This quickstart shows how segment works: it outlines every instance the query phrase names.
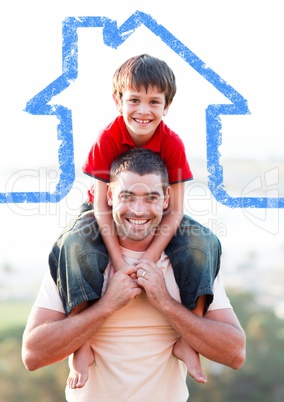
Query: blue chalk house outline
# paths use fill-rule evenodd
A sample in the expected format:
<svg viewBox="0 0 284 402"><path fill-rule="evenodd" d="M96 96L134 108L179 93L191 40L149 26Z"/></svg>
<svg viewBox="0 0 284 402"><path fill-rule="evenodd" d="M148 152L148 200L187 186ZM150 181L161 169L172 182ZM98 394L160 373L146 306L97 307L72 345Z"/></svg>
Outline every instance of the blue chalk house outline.
<svg viewBox="0 0 284 402"><path fill-rule="evenodd" d="M72 111L61 105L49 104L51 99L62 92L78 78L78 28L102 28L102 34L105 45L116 49L135 32L138 27L143 25L159 38L187 63L227 98L231 102L227 104L210 104L206 110L207 167L208 173L208 185L216 200L225 205L232 208L284 208L284 198L254 197L232 197L226 192L223 182L223 168L220 164L220 158L219 147L222 143L222 137L221 130L222 126L220 116L225 115L250 115L246 100L233 88L228 84L189 49L167 30L149 15L136 10L119 28L117 22L106 17L99 16L89 17L67 17L63 22L62 73L58 78L27 102L25 111L33 115L43 115L56 116L59 122L57 128L57 136L61 143L58 150L58 159L61 172L59 181L54 192L20 192L0 193L0 203L19 203L58 202L66 196L72 187L75 177L72 117Z"/></svg>

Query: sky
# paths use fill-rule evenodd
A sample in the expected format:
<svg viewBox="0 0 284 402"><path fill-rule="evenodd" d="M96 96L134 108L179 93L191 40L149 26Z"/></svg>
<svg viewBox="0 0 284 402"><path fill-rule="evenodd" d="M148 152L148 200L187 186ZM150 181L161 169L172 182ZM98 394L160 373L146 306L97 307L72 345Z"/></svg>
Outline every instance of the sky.
<svg viewBox="0 0 284 402"><path fill-rule="evenodd" d="M1 48L0 81L1 87L0 108L1 112L0 131L0 192L21 191L45 191L56 186L58 179L58 158L57 121L54 116L35 116L24 111L27 102L62 74L62 22L67 17L101 16L116 20L119 26L137 10L147 13L170 32L247 101L250 115L221 117L223 142L219 149L224 170L224 179L229 192L238 196L252 192L259 196L270 194L283 197L284 166L283 157L283 123L284 61L282 53L284 32L281 1L250 0L230 1L224 0L172 1L150 0L59 1L14 0L0 4L2 20L0 27ZM184 61L147 28L141 26L117 50L105 45L100 28L83 28L78 31L78 78L64 91L52 99L53 103L60 104L72 110L76 178L70 193L58 203L48 204L0 204L1 235L0 267L14 267L19 277L40 278L46 266L48 253L58 234L71 217L76 215L79 206L84 200L91 179L80 174L80 169L99 130L117 116L111 95L111 78L116 68L129 57L144 52L150 53L166 61L174 71L177 81L177 94L165 120L167 125L180 135L185 144L188 158L194 174L194 180L186 191L185 210L221 236L226 271L234 274L253 251L258 257L258 269L278 269L283 263L283 209L254 209L230 208L215 200L208 188L206 163L207 159L205 110L211 104L229 103L228 99Z"/></svg>

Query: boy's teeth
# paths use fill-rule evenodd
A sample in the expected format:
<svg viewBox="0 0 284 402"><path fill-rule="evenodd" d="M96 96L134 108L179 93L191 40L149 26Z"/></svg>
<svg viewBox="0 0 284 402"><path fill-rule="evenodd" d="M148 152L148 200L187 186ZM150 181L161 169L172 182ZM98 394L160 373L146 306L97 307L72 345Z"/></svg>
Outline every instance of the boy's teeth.
<svg viewBox="0 0 284 402"><path fill-rule="evenodd" d="M144 124L151 122L149 121L151 120L144 120L136 119L137 122L141 124L145 123Z"/></svg>

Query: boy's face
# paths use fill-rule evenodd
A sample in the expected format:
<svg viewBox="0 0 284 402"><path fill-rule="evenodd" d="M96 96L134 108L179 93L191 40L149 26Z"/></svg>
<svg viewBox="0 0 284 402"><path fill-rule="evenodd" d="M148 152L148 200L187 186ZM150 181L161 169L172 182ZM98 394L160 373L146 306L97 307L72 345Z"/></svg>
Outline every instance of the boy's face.
<svg viewBox="0 0 284 402"><path fill-rule="evenodd" d="M169 106L165 107L165 94L160 92L154 87L149 87L147 91L142 86L139 91L134 89L125 91L121 99L114 98L117 107L120 113L123 117L127 127L127 129L136 146L142 146L151 138L162 119L167 113Z"/></svg>

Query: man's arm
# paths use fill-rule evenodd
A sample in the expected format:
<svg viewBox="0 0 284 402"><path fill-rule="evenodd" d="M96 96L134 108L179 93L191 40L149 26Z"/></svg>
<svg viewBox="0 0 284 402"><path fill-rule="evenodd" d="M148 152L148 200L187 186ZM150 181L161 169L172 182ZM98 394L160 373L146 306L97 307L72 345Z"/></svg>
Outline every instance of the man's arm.
<svg viewBox="0 0 284 402"><path fill-rule="evenodd" d="M108 285L105 295L97 302L83 311L73 316L66 317L65 314L56 311L43 308L33 308L30 314L26 328L24 332L22 347L22 358L25 365L28 370L34 370L57 362L63 360L84 344L113 313L126 305L139 294L141 290L130 276L135 270L132 266L129 269L115 273Z"/></svg>
<svg viewBox="0 0 284 402"><path fill-rule="evenodd" d="M239 369L245 361L245 336L236 316L232 309L225 309L215 310L206 313L204 317L197 316L174 300L172 299L160 310L171 324L192 348L205 357L211 360L230 367L234 369Z"/></svg>
<svg viewBox="0 0 284 402"><path fill-rule="evenodd" d="M244 332L233 310L229 308L208 311L203 318L189 310L171 297L167 290L162 272L154 263L144 261L137 266L138 270L138 284L144 288L152 305L160 311L175 329L193 349L205 357L213 361L217 362L235 369L239 369L245 361L245 347L246 341ZM148 272L142 277L143 270Z"/></svg>

